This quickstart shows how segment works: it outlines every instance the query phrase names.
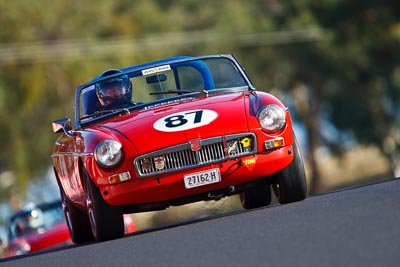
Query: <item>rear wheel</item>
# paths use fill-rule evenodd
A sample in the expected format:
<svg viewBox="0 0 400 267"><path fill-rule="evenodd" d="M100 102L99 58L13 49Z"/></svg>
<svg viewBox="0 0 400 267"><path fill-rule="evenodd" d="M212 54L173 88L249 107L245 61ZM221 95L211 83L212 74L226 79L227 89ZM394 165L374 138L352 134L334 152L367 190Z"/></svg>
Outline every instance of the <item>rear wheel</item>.
<svg viewBox="0 0 400 267"><path fill-rule="evenodd" d="M294 158L292 162L284 169L280 171L274 175L274 182L272 183L272 187L278 201L282 204L284 204L304 200L307 195L307 188L306 177L303 160L297 141L296 137L294 135L294 139L293 148Z"/></svg>
<svg viewBox="0 0 400 267"><path fill-rule="evenodd" d="M271 188L269 183L264 179L263 179L256 182L255 182L254 186L241 193L240 194L240 200L243 207L243 208L248 209L252 209L267 206L271 203Z"/></svg>
<svg viewBox="0 0 400 267"><path fill-rule="evenodd" d="M77 244L89 242L94 240L94 237L92 233L89 218L87 213L74 206L71 202L66 196L62 188L60 186L60 190L62 205L64 212L66 223L68 227L70 234L72 242Z"/></svg>
<svg viewBox="0 0 400 267"><path fill-rule="evenodd" d="M124 224L123 215L121 207L115 207L110 205L105 202L99 190L95 185L86 170L83 170L83 178L85 186L87 208L92 232L94 236L97 241L104 241L119 238L124 235Z"/></svg>

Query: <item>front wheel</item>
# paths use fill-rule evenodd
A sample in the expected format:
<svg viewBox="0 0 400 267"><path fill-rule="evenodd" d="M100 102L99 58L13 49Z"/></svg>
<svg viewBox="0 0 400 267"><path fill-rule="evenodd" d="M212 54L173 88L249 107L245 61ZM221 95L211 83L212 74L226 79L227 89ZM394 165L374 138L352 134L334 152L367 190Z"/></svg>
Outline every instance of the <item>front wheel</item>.
<svg viewBox="0 0 400 267"><path fill-rule="evenodd" d="M103 241L120 238L124 235L124 222L123 218L122 209L119 207L110 206L110 205L106 203L101 195L99 189L95 185L86 170L83 170L83 178L85 185L86 201L89 218L93 235L97 241Z"/></svg>
<svg viewBox="0 0 400 267"><path fill-rule="evenodd" d="M72 242L79 244L89 242L94 240L94 237L92 233L89 219L86 213L73 205L69 199L68 199L63 190L61 186L60 188L61 200L66 222L71 238Z"/></svg>
<svg viewBox="0 0 400 267"><path fill-rule="evenodd" d="M293 147L294 158L292 162L284 169L276 173L273 180L272 187L279 203L284 204L304 200L307 196L307 190L306 175L305 173L303 159L295 136L293 136L294 140Z"/></svg>
<svg viewBox="0 0 400 267"><path fill-rule="evenodd" d="M257 181L252 187L241 193L240 194L240 200L243 208L248 209L252 209L266 206L270 205L271 201L271 188L269 183L264 179Z"/></svg>

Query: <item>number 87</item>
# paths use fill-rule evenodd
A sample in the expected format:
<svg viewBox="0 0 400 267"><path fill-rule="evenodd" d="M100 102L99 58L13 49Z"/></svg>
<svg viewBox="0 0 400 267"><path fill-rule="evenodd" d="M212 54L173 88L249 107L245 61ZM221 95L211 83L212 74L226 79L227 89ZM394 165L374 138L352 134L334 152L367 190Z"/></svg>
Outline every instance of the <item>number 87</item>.
<svg viewBox="0 0 400 267"><path fill-rule="evenodd" d="M164 121L166 122L165 126L169 128L178 127L184 125L193 117L193 124L200 123L202 118L203 110L196 110L198 111L193 111L186 113L183 114L185 115L174 115L170 117L165 118ZM192 115L190 114L194 114L194 116Z"/></svg>

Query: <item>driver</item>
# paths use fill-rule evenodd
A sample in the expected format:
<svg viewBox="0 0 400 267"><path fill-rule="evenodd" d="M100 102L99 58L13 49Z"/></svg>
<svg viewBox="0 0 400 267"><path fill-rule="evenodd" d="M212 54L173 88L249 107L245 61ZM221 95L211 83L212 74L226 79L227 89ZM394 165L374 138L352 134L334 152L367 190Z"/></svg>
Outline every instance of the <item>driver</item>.
<svg viewBox="0 0 400 267"><path fill-rule="evenodd" d="M122 75L98 82L96 85L96 94L99 100L100 104L102 110L112 108L123 108L128 107L134 104L132 100L132 84L130 80L127 75ZM102 78L123 72L119 70L108 70L99 76L99 78Z"/></svg>
<svg viewBox="0 0 400 267"><path fill-rule="evenodd" d="M43 214L41 210L35 208L27 214L25 215L27 216L17 218L16 223L16 230L18 235L22 235L31 231L38 229L43 226Z"/></svg>

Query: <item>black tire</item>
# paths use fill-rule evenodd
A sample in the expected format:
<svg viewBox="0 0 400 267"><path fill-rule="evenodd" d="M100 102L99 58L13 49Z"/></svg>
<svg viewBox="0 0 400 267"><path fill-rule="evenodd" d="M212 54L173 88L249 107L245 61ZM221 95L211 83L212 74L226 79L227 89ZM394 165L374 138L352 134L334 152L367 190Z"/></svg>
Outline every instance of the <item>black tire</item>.
<svg viewBox="0 0 400 267"><path fill-rule="evenodd" d="M274 182L272 183L272 187L275 193L277 199L281 204L285 204L298 201L304 200L307 196L307 186L306 177L302 155L298 145L296 137L294 135L294 139L293 148L294 158L290 165L285 168L274 175Z"/></svg>
<svg viewBox="0 0 400 267"><path fill-rule="evenodd" d="M106 203L100 193L99 189L97 188L85 169L82 172L83 177L86 196L86 201L91 228L93 235L97 241L105 241L120 238L124 235L124 224L123 215L121 207L115 207L110 205Z"/></svg>
<svg viewBox="0 0 400 267"><path fill-rule="evenodd" d="M61 186L60 190L62 205L64 212L66 223L68 227L72 242L79 244L89 242L94 240L94 237L91 231L91 228L89 218L86 212L74 206L71 202L66 196Z"/></svg>
<svg viewBox="0 0 400 267"><path fill-rule="evenodd" d="M271 201L271 188L269 183L264 179L255 182L254 186L253 186L245 191L240 193L240 200L243 208L246 209L251 209L258 208L270 205Z"/></svg>

